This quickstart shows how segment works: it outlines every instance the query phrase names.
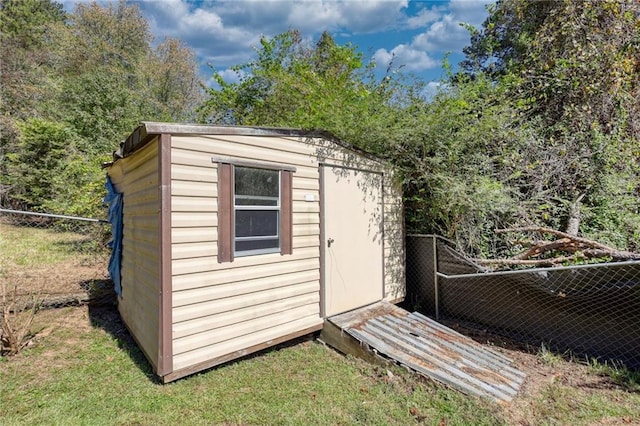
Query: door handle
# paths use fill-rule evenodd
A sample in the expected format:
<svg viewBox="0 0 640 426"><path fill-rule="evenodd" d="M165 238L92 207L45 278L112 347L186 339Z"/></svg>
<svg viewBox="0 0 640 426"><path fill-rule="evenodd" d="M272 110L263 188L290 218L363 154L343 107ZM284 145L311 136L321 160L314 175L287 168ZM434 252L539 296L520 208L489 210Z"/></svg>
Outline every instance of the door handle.
<svg viewBox="0 0 640 426"><path fill-rule="evenodd" d="M333 238L329 238L327 241L328 245L328 247L331 247L331 245L334 241L334 239Z"/></svg>

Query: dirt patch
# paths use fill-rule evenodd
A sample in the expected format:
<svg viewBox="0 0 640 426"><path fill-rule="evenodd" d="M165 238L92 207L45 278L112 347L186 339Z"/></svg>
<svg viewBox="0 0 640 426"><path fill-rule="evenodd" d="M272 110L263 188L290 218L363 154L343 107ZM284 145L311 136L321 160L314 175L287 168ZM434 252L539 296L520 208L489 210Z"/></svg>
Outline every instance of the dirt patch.
<svg viewBox="0 0 640 426"><path fill-rule="evenodd" d="M17 309L28 307L35 303L46 308L86 303L94 294L109 279L107 268L108 258L104 255L91 259L68 258L51 264L25 266L3 261L0 276L0 292L4 291L5 300L6 304L13 302ZM0 304L2 304L2 294L0 294Z"/></svg>
<svg viewBox="0 0 640 426"><path fill-rule="evenodd" d="M0 288L6 299L5 303L13 301L24 304L34 299L61 300L66 296L73 295L77 299L83 299L89 293L95 281L107 279L107 267L109 252L104 242L98 226L77 228L75 231L55 228L40 228L20 225L8 222L0 217Z"/></svg>
<svg viewBox="0 0 640 426"><path fill-rule="evenodd" d="M3 280L6 284L8 295L14 295L21 300L25 300L34 296L42 298L54 298L58 296L74 294L86 294L90 289L92 282L108 278L105 264L82 265L71 260L50 265L26 268L15 265L5 268Z"/></svg>
<svg viewBox="0 0 640 426"><path fill-rule="evenodd" d="M542 424L632 425L640 425L640 384L629 385L617 383L610 376L584 360L564 356L547 351L543 348L536 348L492 334L482 330L453 323L447 325L500 353L511 359L514 366L527 375L517 396L510 402L501 404L501 416L507 424L527 426ZM602 405L603 415L607 407L618 407L624 414L617 416L604 416L594 419L587 414L580 418L583 412L595 409L597 405Z"/></svg>
<svg viewBox="0 0 640 426"><path fill-rule="evenodd" d="M550 363L545 362L542 356L511 349L500 348L499 351L514 360L514 365L528 375L522 388L516 398L503 406L503 417L508 424L528 426L542 423L559 424L551 420L556 416L563 418L571 418L571 410L579 410L590 401L604 405L611 404L620 404L623 411L625 411L624 405L629 405L629 410L636 413L593 420L585 419L581 422L578 418L574 424L611 425L640 425L639 413L632 400L626 400L626 394L630 393L625 387L614 383L610 377L597 374L587 364L559 359Z"/></svg>
<svg viewBox="0 0 640 426"><path fill-rule="evenodd" d="M14 356L9 357L8 363L14 371L23 373L33 381L43 380L50 377L52 369L64 368L68 365L71 365L73 361L69 358L68 353L74 351L74 347L80 344L80 336L89 331L91 327L87 312L87 307L68 307L70 308L43 310L38 311L30 328L32 334L25 348L37 348L39 352L37 366L33 366L33 358L25 357L20 353Z"/></svg>

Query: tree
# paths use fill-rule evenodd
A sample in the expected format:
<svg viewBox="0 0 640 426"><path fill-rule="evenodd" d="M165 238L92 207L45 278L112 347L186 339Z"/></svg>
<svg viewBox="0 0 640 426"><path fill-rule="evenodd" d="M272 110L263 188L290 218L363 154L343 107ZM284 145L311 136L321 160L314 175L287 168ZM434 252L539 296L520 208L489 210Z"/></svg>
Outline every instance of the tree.
<svg viewBox="0 0 640 426"><path fill-rule="evenodd" d="M61 4L48 0L0 0L0 126L1 130L0 135L0 202L10 189L3 176L7 173L5 155L17 149L18 128L16 122L30 117L37 116L39 107L45 99L50 98L52 93L51 72L53 59L49 51L48 38L52 26L63 21L65 16Z"/></svg>
<svg viewBox="0 0 640 426"><path fill-rule="evenodd" d="M23 49L30 49L41 47L44 43L49 23L64 21L65 15L62 4L49 0L2 0L0 3L0 31L4 41L10 41L14 48Z"/></svg>
<svg viewBox="0 0 640 426"><path fill-rule="evenodd" d="M327 130L357 146L377 152L384 152L385 140L391 130L389 126L394 120L382 118L395 113L391 105L395 98L408 97L409 86L389 75L380 81L374 79L372 66L364 64L361 54L351 45L339 46L326 31L315 44L307 44L298 31L292 30L269 39L262 37L255 61L233 67L240 79L239 83L226 83L218 73L214 75L218 86L208 90L208 98L200 109L200 120L209 122L251 125L265 125Z"/></svg>
<svg viewBox="0 0 640 426"><path fill-rule="evenodd" d="M67 28L69 32L67 40L62 42L65 58L63 71L67 74L79 74L99 68L124 71L128 72L131 79L126 82L132 87L138 82L133 77L136 67L144 62L149 54L152 37L148 25L137 6L127 4L126 0L120 0L116 4L110 3L105 7L94 1L90 3L79 3L67 22Z"/></svg>
<svg viewBox="0 0 640 426"><path fill-rule="evenodd" d="M195 53L180 40L167 38L156 47L148 65L144 67L147 72L147 78L151 98L167 120L182 121L194 121L196 109L203 100L202 83L198 73L198 66Z"/></svg>
<svg viewBox="0 0 640 426"><path fill-rule="evenodd" d="M495 84L482 74L473 79L460 78L457 83L440 91L428 102L417 103L404 110L402 125L396 132L389 148L393 153L394 163L402 172L404 187L407 232L439 234L455 241L459 249L475 256L488 255L496 250L499 240L491 230L508 225L524 214L520 206L520 194L510 185L513 178L512 161L513 152L505 148L514 140L523 138L513 120L513 112L506 102L504 87Z"/></svg>
<svg viewBox="0 0 640 426"><path fill-rule="evenodd" d="M14 152L7 154L6 162L8 182L6 182L11 188L12 198L20 207L37 208L46 200L53 198L52 189L52 183L56 175L60 173L65 167L66 161L70 154L75 151L75 143L79 140L70 127L61 124L39 119L31 119L24 122L18 122L20 136L19 141L19 149Z"/></svg>
<svg viewBox="0 0 640 426"><path fill-rule="evenodd" d="M512 94L517 96L521 109L530 115L543 119L546 126L563 123L575 122L573 130L586 131L594 127L605 135L625 133L637 139L640 135L636 97L640 74L640 4L632 0L594 0L572 1L500 0L490 10L491 14L483 24L483 30L473 33L471 45L464 49L467 59L461 63L467 73L488 72L493 78L504 77L503 81L512 84Z"/></svg>
<svg viewBox="0 0 640 426"><path fill-rule="evenodd" d="M97 3L78 4L65 29L58 34L58 38L62 60L60 70L64 81L59 96L60 103L68 108L58 118L72 123L82 137L94 141L94 148L99 149L123 139L140 120L180 121L192 116L196 103L200 101L200 82L195 54L182 43L169 38L152 50L151 44L152 38L149 28L138 7L122 0L104 7Z"/></svg>
<svg viewBox="0 0 640 426"><path fill-rule="evenodd" d="M0 111L3 127L13 129L13 120L25 118L32 115L43 98L49 96L49 76L52 60L48 45L51 28L54 24L62 22L65 17L61 4L48 0L0 0L0 63L1 83L0 90L1 96Z"/></svg>
<svg viewBox="0 0 640 426"><path fill-rule="evenodd" d="M58 97L59 104L63 106L57 110L57 119L69 122L81 137L92 143L94 153L121 139L142 119L152 119L153 106L145 104L145 81L142 70L151 54L150 44L152 37L147 24L136 5L131 6L122 1L103 7L97 3L79 4L70 16L66 26L56 35L61 59L59 69L63 79Z"/></svg>
<svg viewBox="0 0 640 426"><path fill-rule="evenodd" d="M565 0L552 2L500 0L492 8L482 30L472 35L472 43L465 51L467 59L462 65L468 75L488 74L497 84L506 86L512 105L516 106L520 128L527 129L528 137L511 145L517 153L518 177L512 183L521 192L531 214L528 220L587 234L623 248L637 248L640 231L639 201L640 157L637 146L640 135L640 91L640 5L634 1Z"/></svg>
<svg viewBox="0 0 640 426"><path fill-rule="evenodd" d="M501 147L514 133L509 122L511 115L503 113L502 105L504 90L485 78L465 81L442 91L429 102L421 95L423 85L398 73L389 73L380 79L374 79L372 68L364 63L361 55L351 45L339 46L327 32L313 45L305 44L297 31L291 31L269 39L263 39L256 59L248 64L235 67L242 77L239 83L227 83L218 76L219 88L211 89L201 112L210 120L227 120L239 124L269 125L328 130L347 142L376 154L392 163L404 185L408 232L436 232L459 240L464 247L477 253L487 247L486 232L491 226L504 225L507 217L517 214L517 194L513 194L504 170L500 165L506 160Z"/></svg>
<svg viewBox="0 0 640 426"><path fill-rule="evenodd" d="M521 69L530 44L535 38L537 32L554 6L554 2L549 0L532 1L508 0L499 0L495 3L487 6L489 14L482 26L482 31L470 26L467 27L471 34L471 43L462 50L466 57L460 64L464 71L470 74L481 73L496 78L508 72L513 72L515 68Z"/></svg>
<svg viewBox="0 0 640 426"><path fill-rule="evenodd" d="M10 206L79 214L100 214L99 207L102 196L104 175L99 166L141 120L180 120L193 116L194 105L199 99L198 69L193 52L176 40L167 40L155 49L151 46L152 38L148 25L137 6L123 0L103 6L96 2L77 4L75 12L65 15L60 4L45 0L2 0L0 13L3 36L2 52L10 61L2 60L2 136L0 148L0 192L3 206Z"/></svg>

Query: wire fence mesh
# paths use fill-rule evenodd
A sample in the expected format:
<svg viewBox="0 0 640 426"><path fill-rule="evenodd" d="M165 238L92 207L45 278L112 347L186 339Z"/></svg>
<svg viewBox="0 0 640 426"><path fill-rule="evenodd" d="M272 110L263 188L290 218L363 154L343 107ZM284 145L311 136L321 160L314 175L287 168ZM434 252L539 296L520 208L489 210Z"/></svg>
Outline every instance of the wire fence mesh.
<svg viewBox="0 0 640 426"><path fill-rule="evenodd" d="M5 305L10 303L17 307L37 300L40 306L55 306L85 302L109 286L107 271L109 252L107 245L110 235L110 224L105 220L69 216L0 209L0 292L0 303Z"/></svg>
<svg viewBox="0 0 640 426"><path fill-rule="evenodd" d="M640 265L638 261L512 271L490 272L457 253L447 241L436 236L424 236L412 235L407 238L407 280L409 303L426 314L441 320L471 323L490 332L539 347L543 344L554 351L621 363L628 368L640 370Z"/></svg>

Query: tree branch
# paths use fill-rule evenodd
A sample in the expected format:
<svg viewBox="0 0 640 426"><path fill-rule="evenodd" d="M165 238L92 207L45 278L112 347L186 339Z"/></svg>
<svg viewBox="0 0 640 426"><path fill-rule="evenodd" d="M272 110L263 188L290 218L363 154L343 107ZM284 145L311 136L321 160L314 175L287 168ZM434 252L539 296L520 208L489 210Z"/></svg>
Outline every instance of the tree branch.
<svg viewBox="0 0 640 426"><path fill-rule="evenodd" d="M534 266L553 266L564 262L580 260L582 256L575 255L570 256L564 256L547 259L534 259L536 260L528 259L473 259L474 262L483 265L504 265L515 266L519 265Z"/></svg>
<svg viewBox="0 0 640 426"><path fill-rule="evenodd" d="M563 262L608 257L617 260L640 260L640 254L616 249L589 239L568 234L568 233L540 226L526 226L522 227L499 229L494 232L498 234L513 232L531 232L554 235L561 238L555 241L537 240L529 241L530 247L509 259L477 259L476 262L480 264L509 265L515 265L552 266ZM538 257L553 251L571 253L571 256L557 256L553 258L542 259Z"/></svg>
<svg viewBox="0 0 640 426"><path fill-rule="evenodd" d="M549 228L538 226L527 226L523 227L497 229L494 233L498 234L512 232L532 232L545 233L555 235L561 238L566 238L589 247L610 251L617 251L616 249L586 238L574 236L567 233Z"/></svg>

